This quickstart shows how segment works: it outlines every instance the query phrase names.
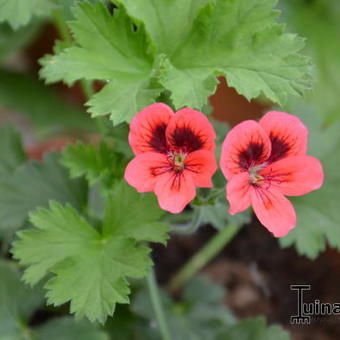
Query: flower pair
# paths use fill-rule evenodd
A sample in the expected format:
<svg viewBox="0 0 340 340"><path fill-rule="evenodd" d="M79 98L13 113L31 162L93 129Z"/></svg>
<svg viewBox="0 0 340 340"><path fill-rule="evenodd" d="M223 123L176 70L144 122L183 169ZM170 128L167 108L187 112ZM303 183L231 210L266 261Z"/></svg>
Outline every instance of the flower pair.
<svg viewBox="0 0 340 340"><path fill-rule="evenodd" d="M296 225L296 218L293 206L283 195L296 196L305 194L320 187L323 180L323 172L321 164L316 158L306 155L308 131L299 119L289 114L280 112L269 112L258 123L254 121L244 121L229 132L223 144L220 165L223 173L227 180L227 198L230 204L230 213L234 214L245 210L251 205L262 224L277 237L283 236ZM130 125L129 142L136 156L127 166L125 174L126 181L140 192L155 192L161 208L173 213L180 213L196 194L196 187L212 188L211 179L217 168L215 156L215 132L210 122L202 113L188 108L182 109L175 113L166 104L156 103L145 108L134 117Z"/></svg>

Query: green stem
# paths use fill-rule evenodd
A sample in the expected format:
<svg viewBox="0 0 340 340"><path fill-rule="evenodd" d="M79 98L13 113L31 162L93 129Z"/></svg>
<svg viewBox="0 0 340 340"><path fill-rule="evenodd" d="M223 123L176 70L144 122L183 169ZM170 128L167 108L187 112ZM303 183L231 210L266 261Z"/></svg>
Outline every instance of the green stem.
<svg viewBox="0 0 340 340"><path fill-rule="evenodd" d="M230 224L217 233L209 242L188 261L171 280L168 287L171 292L178 290L186 282L194 276L212 259L230 242L240 229L241 227L237 225Z"/></svg>
<svg viewBox="0 0 340 340"><path fill-rule="evenodd" d="M84 94L86 98L87 99L88 99L95 93L92 82L84 79L81 79L80 82L81 87Z"/></svg>
<svg viewBox="0 0 340 340"><path fill-rule="evenodd" d="M162 336L162 340L171 340L171 336L169 330L168 325L167 325L161 301L157 284L153 268L151 268L150 272L147 279L148 287L151 300L154 312L155 312L156 317Z"/></svg>
<svg viewBox="0 0 340 340"><path fill-rule="evenodd" d="M201 207L197 206L199 207L195 207L191 218L191 222L189 223L173 223L172 227L172 231L176 232L178 234L191 234L195 232L199 227L201 223L202 219L202 211Z"/></svg>
<svg viewBox="0 0 340 340"><path fill-rule="evenodd" d="M55 25L60 36L65 42L71 43L72 41L72 37L68 28L65 22L63 14L61 10L55 9L52 14L53 16Z"/></svg>

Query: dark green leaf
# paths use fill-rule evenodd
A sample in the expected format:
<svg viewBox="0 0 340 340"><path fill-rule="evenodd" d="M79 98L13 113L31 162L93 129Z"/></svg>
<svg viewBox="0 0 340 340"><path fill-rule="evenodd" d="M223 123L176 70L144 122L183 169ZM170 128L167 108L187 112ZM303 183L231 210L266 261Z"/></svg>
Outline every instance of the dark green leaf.
<svg viewBox="0 0 340 340"><path fill-rule="evenodd" d="M21 226L27 218L29 212L37 207L48 205L49 200L55 200L63 203L68 202L80 210L85 207L87 196L87 187L84 180L70 180L67 169L62 166L58 154L51 153L45 156L42 164L36 161L30 161L22 165L15 170L12 175L4 176L0 179L0 227L6 229L13 227L17 228Z"/></svg>

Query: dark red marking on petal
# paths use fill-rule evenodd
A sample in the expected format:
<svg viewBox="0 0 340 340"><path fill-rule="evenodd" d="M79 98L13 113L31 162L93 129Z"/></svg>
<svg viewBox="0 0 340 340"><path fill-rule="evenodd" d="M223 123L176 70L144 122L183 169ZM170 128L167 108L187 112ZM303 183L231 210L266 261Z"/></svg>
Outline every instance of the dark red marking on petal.
<svg viewBox="0 0 340 340"><path fill-rule="evenodd" d="M270 188L264 188L264 187L260 185L256 185L254 186L256 193L256 195L262 200L263 204L266 209L271 209L273 206L274 205L270 196L270 192L267 190Z"/></svg>
<svg viewBox="0 0 340 340"><path fill-rule="evenodd" d="M246 149L239 151L238 156L238 163L241 168L245 170L247 170L251 167L256 164L259 164L265 161L264 156L264 146L262 143L250 142L247 147Z"/></svg>
<svg viewBox="0 0 340 340"><path fill-rule="evenodd" d="M159 124L154 127L151 133L150 139L148 142L151 147L156 151L162 153L167 153L168 149L165 132L166 130L167 125L165 124Z"/></svg>
<svg viewBox="0 0 340 340"><path fill-rule="evenodd" d="M194 133L190 127L185 126L183 127L177 127L173 132L170 137L170 142L173 147L177 150L179 150L185 153L189 153L198 150L202 148L205 142L203 137L199 135Z"/></svg>
<svg viewBox="0 0 340 340"><path fill-rule="evenodd" d="M172 171L172 168L170 164L168 165L152 167L150 169L150 174L154 177L156 177L165 173L166 172Z"/></svg>
<svg viewBox="0 0 340 340"><path fill-rule="evenodd" d="M289 152L293 146L295 142L294 140L290 140L290 138L286 136L279 136L271 134L269 135L272 145L272 151L270 156L268 160L268 162L272 162L271 163L283 158L288 155Z"/></svg>
<svg viewBox="0 0 340 340"><path fill-rule="evenodd" d="M179 191L181 186L181 181L183 173L182 171L180 172L174 172L173 175L172 179L171 188L173 190Z"/></svg>

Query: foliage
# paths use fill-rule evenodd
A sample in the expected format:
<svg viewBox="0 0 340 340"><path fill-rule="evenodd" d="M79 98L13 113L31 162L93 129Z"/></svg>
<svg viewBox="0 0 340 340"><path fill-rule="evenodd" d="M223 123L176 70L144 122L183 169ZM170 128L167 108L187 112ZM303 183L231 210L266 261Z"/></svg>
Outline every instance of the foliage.
<svg viewBox="0 0 340 340"><path fill-rule="evenodd" d="M11 261L0 260L0 292L0 340L7 340L11 339L20 340L29 339L33 338L39 340L53 339L73 340L77 339L92 340L108 340L106 334L99 330L97 326L86 321L76 322L71 317L57 318L52 319L42 326L33 328L28 324L30 319L38 308L42 306L43 302L43 292L40 287L32 289L20 281L20 273L15 263Z"/></svg>
<svg viewBox="0 0 340 340"><path fill-rule="evenodd" d="M308 40L307 51L311 55L316 66L315 71L317 80L312 92L307 96L307 100L323 118L328 124L340 119L340 102L339 98L340 84L339 76L340 68L340 47L339 43L340 27L339 14L340 16L340 8L338 2L330 0L318 0L316 1L303 2L297 1L285 1L283 4L284 13L286 13L285 18L292 29L304 35Z"/></svg>
<svg viewBox="0 0 340 340"><path fill-rule="evenodd" d="M16 132L14 128L10 126L5 126L0 129L0 143L1 147L0 152L0 174L3 176L10 175L21 163L25 162L26 158L21 141L21 137L18 132Z"/></svg>
<svg viewBox="0 0 340 340"><path fill-rule="evenodd" d="M109 336L105 332L100 330L97 326L86 321L85 320L77 321L70 317L63 317L61 318L56 318L49 321L42 326L38 328L35 334L37 340L57 340L61 339L66 340L109 340Z"/></svg>
<svg viewBox="0 0 340 340"><path fill-rule="evenodd" d="M275 325L267 327L265 321L263 317L255 317L257 318L247 319L242 321L237 324L232 326L221 332L217 338L217 340L257 340L270 339L285 340L289 340L289 334L280 327Z"/></svg>
<svg viewBox="0 0 340 340"><path fill-rule="evenodd" d="M85 112L72 105L66 103L57 95L53 89L47 88L44 84L33 77L22 73L0 70L0 105L6 108L17 111L25 115L34 128L39 137L44 137L58 133L86 131L95 131L95 126L87 116Z"/></svg>
<svg viewBox="0 0 340 340"><path fill-rule="evenodd" d="M60 81L71 84L80 79L101 80L107 83L103 89L92 97L88 103L90 112L94 116L109 114L115 125L123 121L130 121L132 115L143 107L155 101L164 89L171 90L171 98L176 107L187 106L200 109L206 102L206 98L215 91L217 74L227 76L229 84L249 99L256 97L263 93L273 102L284 103L288 95L299 95L310 85L309 60L299 54L304 42L295 36L283 32L283 27L275 23L276 12L271 9L276 3L272 0L257 0L253 3L240 1L218 0L188 1L184 7L180 0L174 1L164 0L153 2L137 1L122 1L112 16L100 1L95 4L79 3L74 10L75 21L70 24L75 40L75 45L60 51L55 55L43 57L41 75L48 83Z"/></svg>
<svg viewBox="0 0 340 340"><path fill-rule="evenodd" d="M53 274L46 284L48 303L56 305L60 305L68 301L72 302L69 310L78 317L86 316L92 321L97 320L104 323L107 316L113 314L116 303L129 303L128 296L130 291L126 277L142 277L146 275L151 264L148 254L151 249L139 243L143 241L165 242L167 238L167 225L157 221L162 213L151 196L142 197L124 183L116 185L111 197L107 203L104 221L101 230L97 230L88 223L85 218L69 205L64 205L51 201L49 209L40 208L30 214L30 221L35 227L19 232L19 240L15 242L13 251L15 258L19 259L21 264L28 266L24 275L24 279L27 283L35 284L48 274ZM134 214L129 213L134 210Z"/></svg>
<svg viewBox="0 0 340 340"><path fill-rule="evenodd" d="M203 340L207 339L216 340L242 340L254 340L273 339L288 340L289 338L287 333L277 326L273 326L267 327L263 318L260 317L239 322L223 304L224 291L223 287L213 283L207 278L202 276L195 279L188 283L184 290L180 300L175 302L164 292L162 296L163 304L165 308L167 322L170 326L172 338L178 340ZM153 324L155 323L155 317L150 304L150 299L146 291L141 291L136 296L133 302L133 308L138 314L147 319ZM146 339L159 339L159 330L156 328L152 329L145 327L144 330Z"/></svg>
<svg viewBox="0 0 340 340"><path fill-rule="evenodd" d="M9 24L5 23L0 23L0 61L1 61L10 56L14 53L26 46L34 37L40 27L40 22L34 22L22 28L17 30L13 30Z"/></svg>
<svg viewBox="0 0 340 340"><path fill-rule="evenodd" d="M14 262L7 261L0 259L0 310L0 340L13 339L25 339L25 332L29 333L29 329L26 329L27 322L36 308L42 305L43 301L42 291L37 288L33 290L19 281L20 273L17 266Z"/></svg>
<svg viewBox="0 0 340 340"><path fill-rule="evenodd" d="M50 153L44 157L43 164L36 161L30 161L18 167L9 175L0 177L0 223L1 228L18 228L24 223L28 216L29 212L37 207L42 207L48 205L49 200L55 200L62 203L68 202L81 211L84 207L87 199L86 195L87 189L86 183L82 180L71 180L66 169L59 163L59 155L55 153Z"/></svg>
<svg viewBox="0 0 340 340"><path fill-rule="evenodd" d="M150 242L166 245L170 231L154 195L138 193L123 182L124 170L132 154L128 141L128 122L142 108L155 101L167 102L175 109L186 106L201 110L208 114L207 98L215 91L218 76L226 76L228 84L248 99L264 97L283 106L289 97L302 95L311 85L311 60L301 53L305 41L295 34L285 33L284 25L278 24L275 0L156 0L80 0L0 0L0 73L0 107L24 114L25 122L39 138L60 133L83 137L90 132L100 132L100 143L87 144L83 142L68 146L60 153L46 154L41 162L28 160L19 133L9 125L0 128L0 234L1 248L0 271L0 340L23 339L108 340L112 332L114 339L160 339L161 335L148 293L144 288L134 295L129 307L130 284L142 285L133 278L145 278L152 264ZM329 244L340 249L338 190L340 184L339 123L326 127L339 118L339 46L336 42L340 31L338 17L339 5L330 0L302 2L289 1L283 6L289 26L310 39L306 50L316 63L317 88L306 98L315 111L321 111L322 119L318 120L312 109L291 105L291 113L307 112L300 115L310 128L311 153L321 159L326 171L326 183L321 190L293 200L298 216L298 227L279 242L283 247L294 245L300 253L314 259ZM224 305L224 288L198 277L187 285L177 301L162 291L162 301L173 338L181 340L288 339L287 333L277 326L268 326L262 317L238 321ZM46 87L35 75L11 70L14 53L25 59L24 47L35 37L45 20L52 18L63 40L56 42L53 54L42 57L40 75L48 84L62 81L68 85L85 80L99 92L87 95L88 112L97 120L91 120L84 110L63 100L54 87ZM197 198L184 214L170 218L186 220L189 228L207 223L218 229L224 228L227 223L244 224L250 221L249 211L232 217L227 213L223 176L218 171L214 177L214 189L200 189ZM229 126L212 120L217 134L217 158ZM57 310L62 316L56 318L56 309L44 309L44 295L49 305L60 306ZM34 319L41 312L49 318L36 326ZM15 230L19 230L10 255L7 250ZM21 273L14 258L25 268L22 279L34 289L20 281ZM125 312L112 319L117 304ZM64 315L65 303L70 311L78 319ZM95 322L106 323L106 331ZM68 30L64 20L70 20Z"/></svg>
<svg viewBox="0 0 340 340"><path fill-rule="evenodd" d="M24 0L0 0L0 22L5 21L9 22L11 26L15 29L21 26L28 24L33 16L45 16L49 14L53 7L53 4L51 0L32 0L28 1Z"/></svg>
<svg viewBox="0 0 340 340"><path fill-rule="evenodd" d="M107 188L111 188L116 180L122 178L127 162L122 154L115 152L109 145L102 141L97 149L93 144L84 145L86 144L79 142L75 145L70 145L63 150L62 163L70 169L71 178L75 178L85 176L90 185L92 185L98 181L101 180Z"/></svg>

